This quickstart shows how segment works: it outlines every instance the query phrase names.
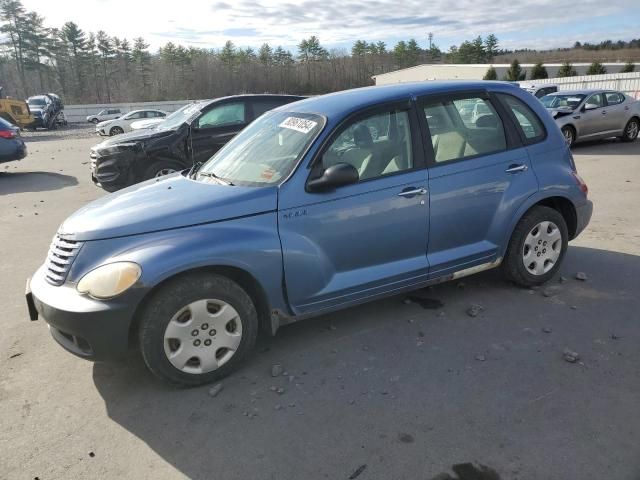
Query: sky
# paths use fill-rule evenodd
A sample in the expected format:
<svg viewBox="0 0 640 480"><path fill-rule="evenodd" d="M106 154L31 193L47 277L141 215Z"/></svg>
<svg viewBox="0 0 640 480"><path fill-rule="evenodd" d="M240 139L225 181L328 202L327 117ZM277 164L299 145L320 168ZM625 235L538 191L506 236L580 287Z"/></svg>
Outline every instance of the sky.
<svg viewBox="0 0 640 480"><path fill-rule="evenodd" d="M47 26L60 27L65 21L74 21L85 31L105 30L109 35L123 38L144 37L154 50L170 41L181 45L218 49L228 40L241 47L258 47L264 42L294 50L301 40L315 34L326 48L350 48L355 40L384 41L390 46L403 39L416 38L423 48L428 46L428 33L433 32L435 44L445 51L464 40L493 33L498 36L502 48L524 48L541 49L572 46L575 41L627 40L640 37L640 8L638 0L614 0L606 3L601 0L538 0L534 1L502 0L401 0L212 0L22 0L25 7L45 17Z"/></svg>

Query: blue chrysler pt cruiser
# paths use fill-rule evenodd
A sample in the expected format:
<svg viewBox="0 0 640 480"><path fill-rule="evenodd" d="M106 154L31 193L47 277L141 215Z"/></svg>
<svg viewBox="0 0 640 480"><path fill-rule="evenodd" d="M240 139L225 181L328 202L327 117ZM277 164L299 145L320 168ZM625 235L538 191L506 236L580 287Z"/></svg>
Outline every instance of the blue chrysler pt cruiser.
<svg viewBox="0 0 640 480"><path fill-rule="evenodd" d="M184 172L142 183L102 198L78 210L61 225L52 242L47 259L27 284L27 301L31 318L44 317L55 340L71 352L87 359L108 360L122 355L132 341L138 344L148 368L164 380L177 385L199 385L230 373L253 348L259 329L274 333L283 324L499 266L510 281L526 286L542 284L555 275L571 241L588 225L593 208L562 134L542 105L519 87L498 82L444 83L431 82L355 89L292 103L262 115L205 163Z"/></svg>

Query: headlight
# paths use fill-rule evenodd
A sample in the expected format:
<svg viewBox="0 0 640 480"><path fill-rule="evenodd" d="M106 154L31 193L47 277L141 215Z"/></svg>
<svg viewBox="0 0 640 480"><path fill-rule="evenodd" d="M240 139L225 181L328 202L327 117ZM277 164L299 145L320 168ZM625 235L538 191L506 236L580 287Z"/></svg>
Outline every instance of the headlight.
<svg viewBox="0 0 640 480"><path fill-rule="evenodd" d="M101 266L89 272L81 279L77 285L77 290L79 293L86 294L98 299L106 299L118 296L135 284L140 277L142 272L141 268L138 264L131 262L117 262Z"/></svg>

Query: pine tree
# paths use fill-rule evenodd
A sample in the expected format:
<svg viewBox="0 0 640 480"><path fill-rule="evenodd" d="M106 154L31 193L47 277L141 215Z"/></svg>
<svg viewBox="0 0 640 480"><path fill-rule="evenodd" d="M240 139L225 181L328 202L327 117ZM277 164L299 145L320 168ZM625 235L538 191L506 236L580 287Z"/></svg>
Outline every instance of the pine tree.
<svg viewBox="0 0 640 480"><path fill-rule="evenodd" d="M600 63L596 61L591 64L587 70L586 74L589 75L597 75L606 74L607 72L606 68Z"/></svg>
<svg viewBox="0 0 640 480"><path fill-rule="evenodd" d="M577 72L570 62L564 62L558 71L557 76L560 78L577 76Z"/></svg>
<svg viewBox="0 0 640 480"><path fill-rule="evenodd" d="M484 75L483 80L497 80L498 78L497 73L494 67L492 66L491 66Z"/></svg>
<svg viewBox="0 0 640 480"><path fill-rule="evenodd" d="M531 80L543 79L547 79L548 77L548 73L545 67L542 63L543 62L538 62L540 63L535 64L531 71L530 76Z"/></svg>
<svg viewBox="0 0 640 480"><path fill-rule="evenodd" d="M632 61L628 61L620 72L621 73L630 73L635 71L635 65Z"/></svg>
<svg viewBox="0 0 640 480"><path fill-rule="evenodd" d="M111 103L110 74L110 65L115 52L113 48L111 40L104 31L100 30L97 34L96 41L97 39L97 48L100 53L103 73L103 77L107 98L107 102Z"/></svg>
<svg viewBox="0 0 640 480"><path fill-rule="evenodd" d="M521 81L526 79L526 71L523 72L519 62L517 59L514 59L506 73L505 80L514 82L517 81Z"/></svg>

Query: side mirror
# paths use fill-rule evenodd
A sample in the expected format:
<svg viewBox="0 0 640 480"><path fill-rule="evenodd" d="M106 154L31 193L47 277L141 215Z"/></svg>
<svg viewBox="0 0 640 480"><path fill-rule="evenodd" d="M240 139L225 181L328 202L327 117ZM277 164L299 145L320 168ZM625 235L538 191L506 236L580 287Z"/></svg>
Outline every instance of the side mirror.
<svg viewBox="0 0 640 480"><path fill-rule="evenodd" d="M585 111L593 110L597 108L598 108L598 106L594 104L585 104L582 109L583 113Z"/></svg>
<svg viewBox="0 0 640 480"><path fill-rule="evenodd" d="M355 167L346 163L338 163L327 168L320 177L309 181L307 184L307 190L310 192L318 192L329 191L342 186L357 183L359 180L359 174Z"/></svg>

